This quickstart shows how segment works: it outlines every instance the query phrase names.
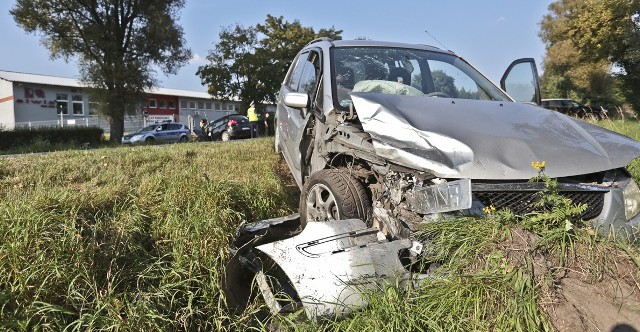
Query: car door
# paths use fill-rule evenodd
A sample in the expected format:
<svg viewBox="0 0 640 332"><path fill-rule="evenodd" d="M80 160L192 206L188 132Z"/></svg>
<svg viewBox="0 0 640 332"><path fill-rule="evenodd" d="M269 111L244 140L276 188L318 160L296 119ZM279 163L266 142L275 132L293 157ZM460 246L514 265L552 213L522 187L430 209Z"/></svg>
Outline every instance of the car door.
<svg viewBox="0 0 640 332"><path fill-rule="evenodd" d="M168 139L173 142L178 142L182 133L181 128L183 127L179 124L173 123L169 123L168 126Z"/></svg>
<svg viewBox="0 0 640 332"><path fill-rule="evenodd" d="M226 128L226 124L229 118L228 117L224 117L215 121L210 125L209 134L211 140L215 140L220 139L222 133Z"/></svg>
<svg viewBox="0 0 640 332"><path fill-rule="evenodd" d="M515 101L520 102L541 105L541 95L539 78L535 61L533 58L523 58L512 62L505 72L500 82L501 88L511 96Z"/></svg>
<svg viewBox="0 0 640 332"><path fill-rule="evenodd" d="M313 100L315 99L319 81L322 61L320 49L313 49L301 54L289 80L286 83L281 94L282 98L287 99L287 94L294 93L296 98L302 96L306 96L306 108L302 104L292 103L287 103L286 100L280 100L278 106L278 122L282 122L282 138L281 138L283 153L299 186L303 180L303 151L309 143L311 137L306 134L306 129L312 116L312 111L308 108L313 107Z"/></svg>

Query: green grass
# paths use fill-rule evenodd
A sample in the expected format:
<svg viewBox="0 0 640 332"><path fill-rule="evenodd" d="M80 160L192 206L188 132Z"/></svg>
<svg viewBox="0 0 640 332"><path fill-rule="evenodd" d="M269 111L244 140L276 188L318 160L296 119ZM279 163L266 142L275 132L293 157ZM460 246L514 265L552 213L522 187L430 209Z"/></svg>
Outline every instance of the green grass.
<svg viewBox="0 0 640 332"><path fill-rule="evenodd" d="M426 255L429 260L441 264L434 277L417 287L389 286L367 296L370 306L342 320L310 322L301 314L273 318L258 301L243 313L232 313L226 310L222 289L224 266L229 258L228 247L238 223L286 215L296 211L299 194L284 164L273 151L271 138L224 143L194 143L57 152L42 156L25 156L0 160L0 330L32 331L88 330L157 331L237 331L274 329L309 331L389 331L426 330L445 331L494 330L517 331L548 330L552 329L543 305L563 269L585 261L580 267L595 280L615 273L610 257L640 260L639 248L593 237L587 227L566 233L564 228L552 227L539 231L504 211L485 218L467 218L427 224L418 235L431 241ZM550 263L547 271L534 273L532 267L536 259L541 257ZM634 126L612 122L633 132ZM527 241L521 241L525 233L534 235ZM513 247L520 240L522 247Z"/></svg>
<svg viewBox="0 0 640 332"><path fill-rule="evenodd" d="M65 329L96 330L114 327L124 330L190 330L194 329L217 330L222 324L231 325L224 307L220 288L224 264L229 256L227 248L236 226L243 220L251 221L289 214L297 204L295 190L286 187L276 170L279 158L270 148L270 140L256 140L227 144L183 144L159 147L127 147L86 151L57 152L44 156L27 156L0 160L0 259L0 330Z"/></svg>

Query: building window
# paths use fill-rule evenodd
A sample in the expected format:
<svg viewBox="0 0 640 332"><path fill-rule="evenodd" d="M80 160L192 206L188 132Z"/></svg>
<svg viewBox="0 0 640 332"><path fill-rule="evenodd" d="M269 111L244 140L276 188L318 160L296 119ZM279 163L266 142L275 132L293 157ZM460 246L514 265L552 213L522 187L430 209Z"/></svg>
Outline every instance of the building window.
<svg viewBox="0 0 640 332"><path fill-rule="evenodd" d="M73 114L76 115L84 115L84 107L83 96L81 95L72 95L72 104Z"/></svg>
<svg viewBox="0 0 640 332"><path fill-rule="evenodd" d="M159 105L159 108L164 109L166 109L166 100L160 100L158 101Z"/></svg>
<svg viewBox="0 0 640 332"><path fill-rule="evenodd" d="M156 100L157 99L149 99L148 102L148 107L151 108L155 108L157 107Z"/></svg>
<svg viewBox="0 0 640 332"><path fill-rule="evenodd" d="M168 108L170 109L174 109L176 108L176 104L174 100L169 100L168 103Z"/></svg>
<svg viewBox="0 0 640 332"><path fill-rule="evenodd" d="M99 104L96 102L89 102L88 107L88 111L89 115L96 115L98 114Z"/></svg>
<svg viewBox="0 0 640 332"><path fill-rule="evenodd" d="M56 104L57 114L68 114L68 95L66 94L57 94L56 100Z"/></svg>
<svg viewBox="0 0 640 332"><path fill-rule="evenodd" d="M217 111L221 110L221 104L219 103L215 103L215 110Z"/></svg>
<svg viewBox="0 0 640 332"><path fill-rule="evenodd" d="M180 104L182 109L187 109L188 107L187 101L185 100L181 100Z"/></svg>
<svg viewBox="0 0 640 332"><path fill-rule="evenodd" d="M211 102L210 101L206 101L205 104L205 109L207 110L211 110L212 108Z"/></svg>
<svg viewBox="0 0 640 332"><path fill-rule="evenodd" d="M233 104L229 104L227 109L229 110L227 111L235 111L235 105Z"/></svg>
<svg viewBox="0 0 640 332"><path fill-rule="evenodd" d="M191 109L196 109L196 103L195 101L191 101L189 102L190 108Z"/></svg>
<svg viewBox="0 0 640 332"><path fill-rule="evenodd" d="M204 102L202 101L198 101L198 109L203 110L204 108Z"/></svg>

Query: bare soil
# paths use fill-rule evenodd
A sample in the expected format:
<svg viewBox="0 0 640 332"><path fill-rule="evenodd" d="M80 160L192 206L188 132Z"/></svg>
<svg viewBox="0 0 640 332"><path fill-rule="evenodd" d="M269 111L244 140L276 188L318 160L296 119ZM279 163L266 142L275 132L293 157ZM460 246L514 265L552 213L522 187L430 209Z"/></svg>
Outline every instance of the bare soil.
<svg viewBox="0 0 640 332"><path fill-rule="evenodd" d="M627 253L611 244L594 242L587 244L575 242L573 254L569 254L563 268L559 262L559 256L555 253L546 251L543 247L536 247L539 239L536 235L516 227L512 232L512 239L502 245L507 259L517 266L522 266L529 256L532 260L534 278L542 291L538 304L547 315L550 322L557 331L640 331L640 270Z"/></svg>

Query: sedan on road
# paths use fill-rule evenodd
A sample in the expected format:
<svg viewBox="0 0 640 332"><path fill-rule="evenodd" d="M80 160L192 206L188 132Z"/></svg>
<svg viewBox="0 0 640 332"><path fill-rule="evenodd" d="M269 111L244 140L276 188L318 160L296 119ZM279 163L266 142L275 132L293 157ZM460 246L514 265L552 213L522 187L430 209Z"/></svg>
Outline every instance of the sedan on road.
<svg viewBox="0 0 640 332"><path fill-rule="evenodd" d="M145 127L134 133L123 136L122 141L123 144L131 144L145 142L187 142L191 131L185 125L176 123L160 123L158 124L153 124Z"/></svg>

